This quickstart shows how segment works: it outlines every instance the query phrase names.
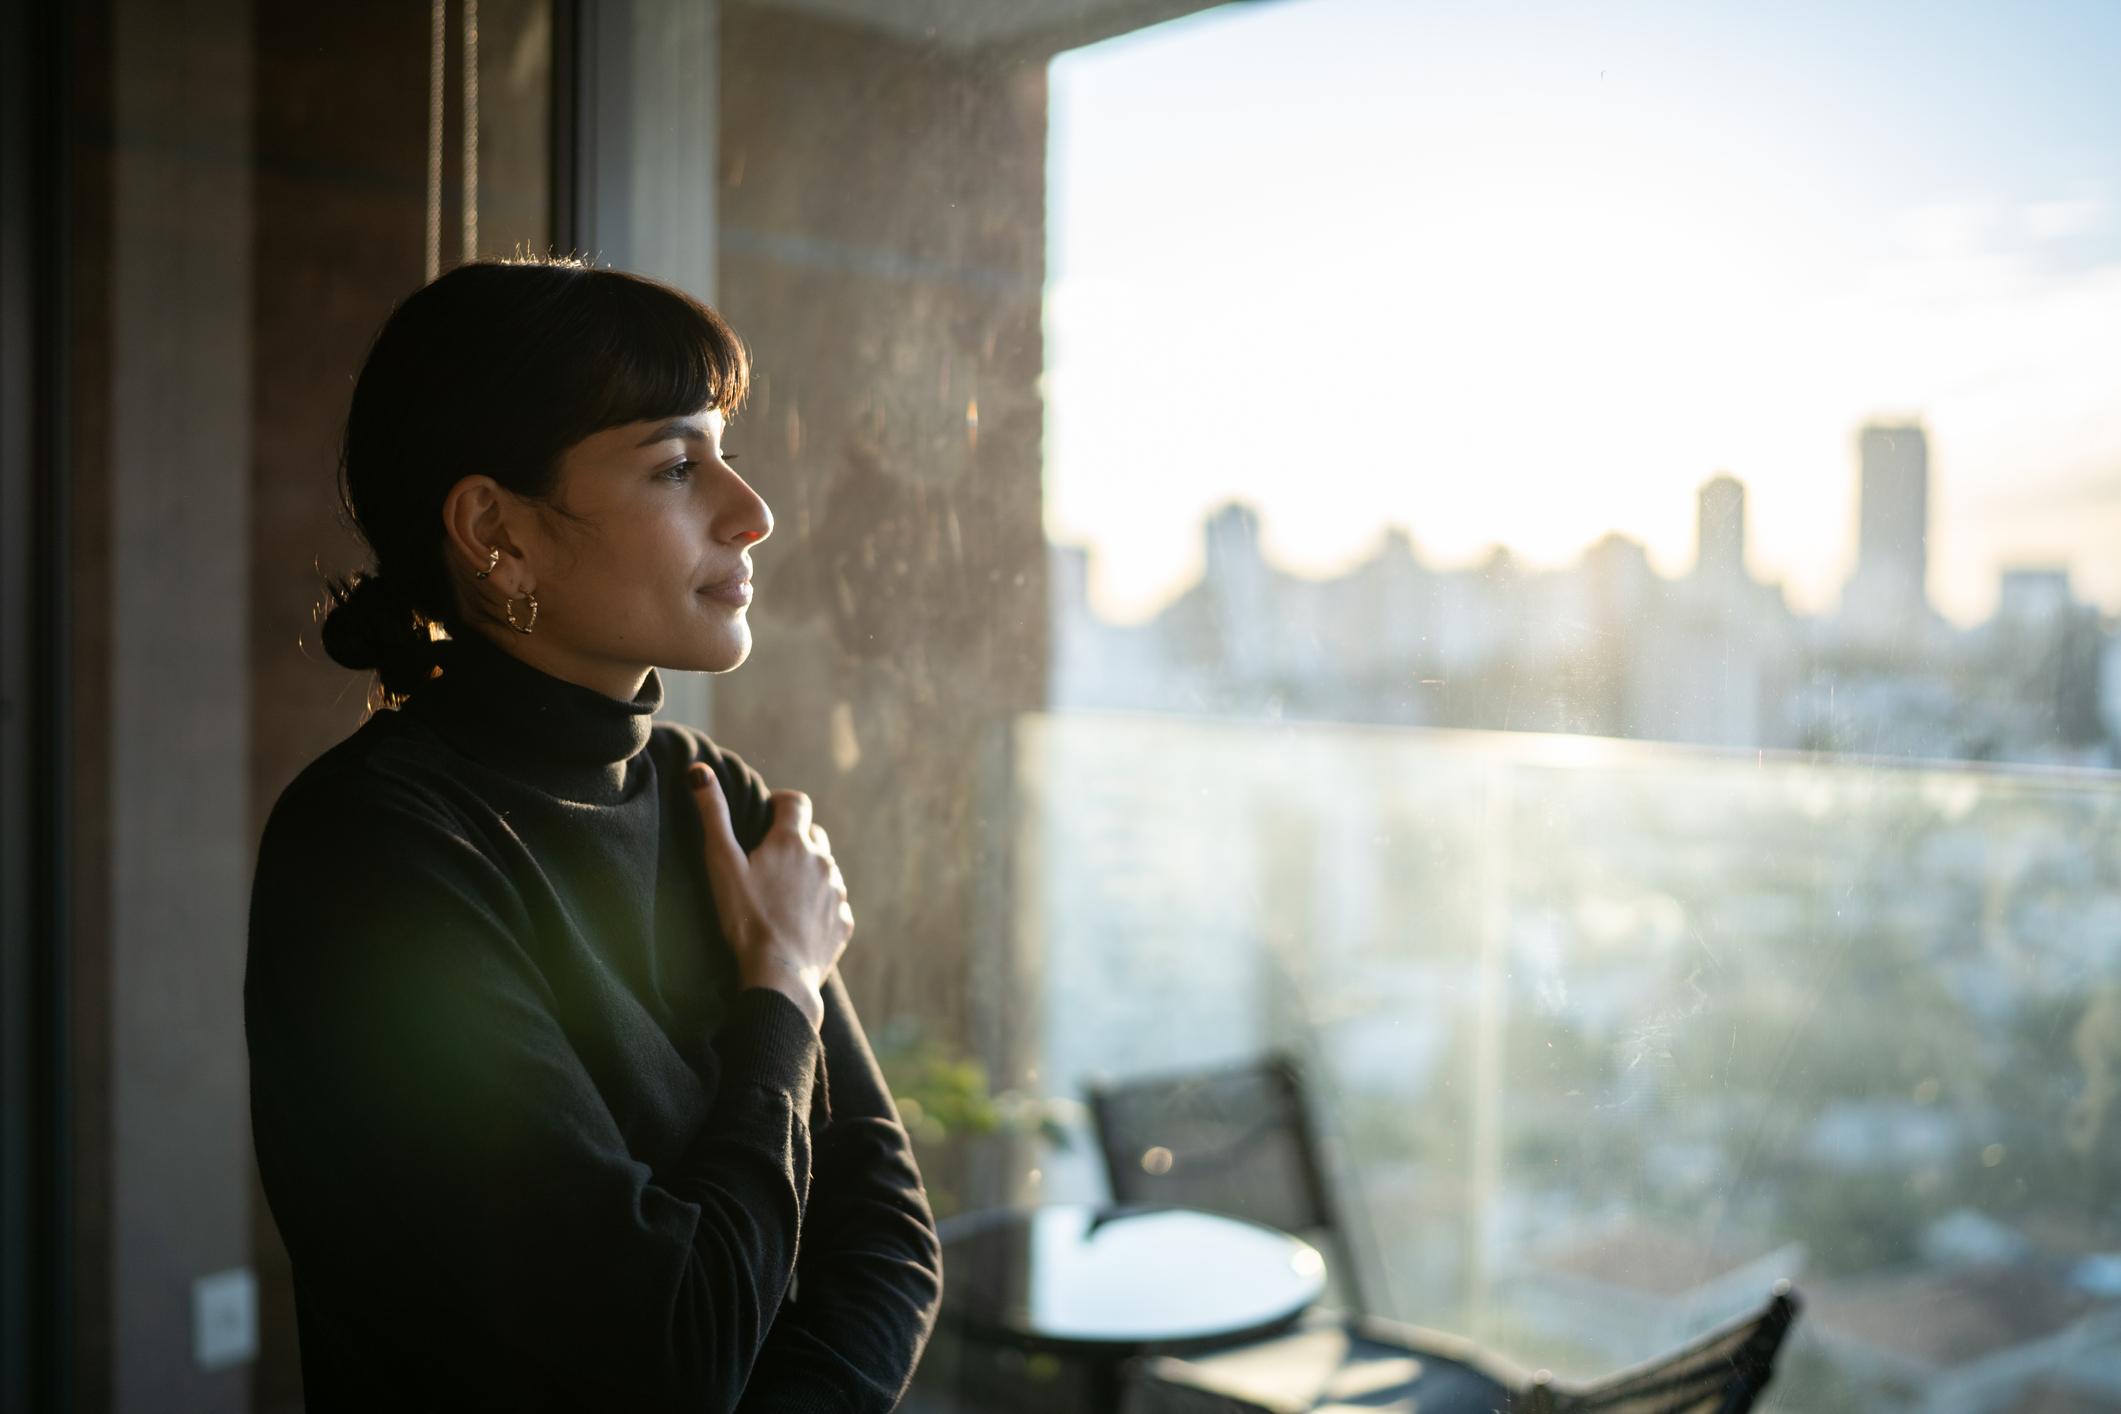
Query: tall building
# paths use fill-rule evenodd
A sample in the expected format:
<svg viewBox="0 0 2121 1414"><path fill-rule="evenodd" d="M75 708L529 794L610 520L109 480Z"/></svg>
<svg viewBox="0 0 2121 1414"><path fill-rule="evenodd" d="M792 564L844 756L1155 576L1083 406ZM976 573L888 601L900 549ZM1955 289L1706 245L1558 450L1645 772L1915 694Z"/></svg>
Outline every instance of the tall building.
<svg viewBox="0 0 2121 1414"><path fill-rule="evenodd" d="M1244 503L1233 501L1224 504L1211 513L1203 523L1204 577L1210 579L1232 575L1255 576L1260 568L1260 518L1256 509Z"/></svg>
<svg viewBox="0 0 2121 1414"><path fill-rule="evenodd" d="M1729 473L1721 473L1704 483L1697 496L1697 577L1719 583L1733 583L1745 578L1746 525L1745 486Z"/></svg>
<svg viewBox="0 0 2121 1414"><path fill-rule="evenodd" d="M1214 510L1202 525L1204 563L1201 579L1169 607L1162 619L1173 634L1173 650L1184 661L1214 666L1236 683L1255 683L1267 677L1277 649L1285 645L1278 629L1278 613L1285 605L1276 576L1263 558L1260 542L1261 519L1254 507L1231 501Z"/></svg>
<svg viewBox="0 0 2121 1414"><path fill-rule="evenodd" d="M1858 434L1861 469L1858 562L1844 606L1873 621L1912 619L1927 610L1929 475L1926 432L1919 424L1899 425L1871 424Z"/></svg>
<svg viewBox="0 0 2121 1414"><path fill-rule="evenodd" d="M2021 627L2052 622L2063 618L2075 603L2068 569L2064 567L2018 567L2005 569L2000 576L1995 620Z"/></svg>

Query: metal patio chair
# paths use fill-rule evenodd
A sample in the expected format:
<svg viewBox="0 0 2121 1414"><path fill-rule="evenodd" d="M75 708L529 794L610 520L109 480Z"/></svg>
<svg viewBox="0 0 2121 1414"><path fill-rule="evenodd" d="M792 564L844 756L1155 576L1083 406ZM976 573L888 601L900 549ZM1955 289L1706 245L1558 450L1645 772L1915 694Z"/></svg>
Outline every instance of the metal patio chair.
<svg viewBox="0 0 2121 1414"><path fill-rule="evenodd" d="M1087 1093L1114 1203L1190 1207L1247 1219L1320 1243L1326 1250L1329 1300L1355 1314L1371 1311L1345 1214L1335 1195L1299 1066L1292 1056L1277 1053L1246 1064L1088 1086Z"/></svg>

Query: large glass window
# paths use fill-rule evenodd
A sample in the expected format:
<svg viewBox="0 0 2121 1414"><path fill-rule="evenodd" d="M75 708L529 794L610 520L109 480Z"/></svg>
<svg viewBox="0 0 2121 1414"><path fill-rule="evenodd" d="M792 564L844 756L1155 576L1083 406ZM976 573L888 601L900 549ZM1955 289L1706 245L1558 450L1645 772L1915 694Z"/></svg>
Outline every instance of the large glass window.
<svg viewBox="0 0 2121 1414"><path fill-rule="evenodd" d="M2115 1397L2114 1056L2117 765L2115 378L2121 371L2121 110L2106 91L2121 32L2105 9L1495 7L1318 2L1219 10L1059 56L1052 69L1045 523L1053 540L1053 705L1013 737L1026 898L1014 937L1038 994L1025 1065L1051 1093L1289 1049L1309 1060L1394 1313L1581 1375L1650 1357L1793 1278L1810 1300L1773 1404L1790 1408L2098 1408ZM1081 1198L1104 1183L1093 1145L1044 1155L1030 1191Z"/></svg>

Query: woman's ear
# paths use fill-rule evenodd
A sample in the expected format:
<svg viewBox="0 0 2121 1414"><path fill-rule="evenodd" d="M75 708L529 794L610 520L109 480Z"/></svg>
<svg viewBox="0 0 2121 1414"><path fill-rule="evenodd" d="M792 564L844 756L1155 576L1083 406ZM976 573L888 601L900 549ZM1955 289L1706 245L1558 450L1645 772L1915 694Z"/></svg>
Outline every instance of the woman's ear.
<svg viewBox="0 0 2121 1414"><path fill-rule="evenodd" d="M445 549L453 569L474 575L489 568L494 549L501 552L500 568L512 558L521 559L520 548L508 533L507 514L513 499L490 476L474 475L462 479L451 488L444 502Z"/></svg>

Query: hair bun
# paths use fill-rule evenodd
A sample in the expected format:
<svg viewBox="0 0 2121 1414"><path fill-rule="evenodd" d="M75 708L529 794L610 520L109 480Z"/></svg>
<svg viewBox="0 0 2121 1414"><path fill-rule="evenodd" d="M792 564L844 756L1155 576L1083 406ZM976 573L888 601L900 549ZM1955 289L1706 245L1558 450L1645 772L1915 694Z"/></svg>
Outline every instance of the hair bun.
<svg viewBox="0 0 2121 1414"><path fill-rule="evenodd" d="M331 658L346 668L378 672L386 692L395 698L408 695L429 676L435 660L433 643L426 624L389 579L375 572L361 572L348 579L326 580L327 603L320 605L322 646Z"/></svg>

